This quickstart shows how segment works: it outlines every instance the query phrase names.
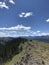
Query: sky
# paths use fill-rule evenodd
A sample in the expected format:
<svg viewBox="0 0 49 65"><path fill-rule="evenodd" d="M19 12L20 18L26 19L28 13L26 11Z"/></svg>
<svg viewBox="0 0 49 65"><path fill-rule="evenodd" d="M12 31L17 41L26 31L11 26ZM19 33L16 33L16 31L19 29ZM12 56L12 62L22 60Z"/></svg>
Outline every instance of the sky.
<svg viewBox="0 0 49 65"><path fill-rule="evenodd" d="M49 0L0 0L0 37L11 37L26 36L37 36L40 35L38 36L45 35L49 35Z"/></svg>

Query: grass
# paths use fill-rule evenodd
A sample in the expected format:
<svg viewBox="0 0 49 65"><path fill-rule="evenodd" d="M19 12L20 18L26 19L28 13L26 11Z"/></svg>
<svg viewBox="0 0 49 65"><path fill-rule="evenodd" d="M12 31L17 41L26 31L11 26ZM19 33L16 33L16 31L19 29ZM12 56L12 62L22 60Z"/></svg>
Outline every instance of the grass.
<svg viewBox="0 0 49 65"><path fill-rule="evenodd" d="M8 61L4 64L7 65L11 65L17 61L18 61L19 57L19 53L18 55L15 55L12 59L11 61Z"/></svg>

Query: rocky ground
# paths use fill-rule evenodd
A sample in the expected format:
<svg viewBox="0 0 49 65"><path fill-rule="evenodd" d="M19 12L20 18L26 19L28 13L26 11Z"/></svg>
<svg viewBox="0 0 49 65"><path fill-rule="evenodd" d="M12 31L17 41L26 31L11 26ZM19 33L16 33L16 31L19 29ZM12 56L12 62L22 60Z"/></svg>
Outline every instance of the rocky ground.
<svg viewBox="0 0 49 65"><path fill-rule="evenodd" d="M26 42L23 48L23 52L19 55L19 60L18 60L11 65L49 65L49 44L47 43L48 44L39 42L31 41L27 43Z"/></svg>

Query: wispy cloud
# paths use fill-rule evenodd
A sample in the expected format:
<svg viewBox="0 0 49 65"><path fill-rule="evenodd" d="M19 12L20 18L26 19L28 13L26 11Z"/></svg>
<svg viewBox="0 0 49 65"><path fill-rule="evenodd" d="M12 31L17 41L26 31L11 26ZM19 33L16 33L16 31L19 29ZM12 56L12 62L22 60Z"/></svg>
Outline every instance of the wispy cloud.
<svg viewBox="0 0 49 65"><path fill-rule="evenodd" d="M33 33L32 31L31 36L44 36L49 35L49 33L42 32L38 31L34 32Z"/></svg>
<svg viewBox="0 0 49 65"><path fill-rule="evenodd" d="M45 21L48 22L49 22L49 18Z"/></svg>
<svg viewBox="0 0 49 65"><path fill-rule="evenodd" d="M18 36L16 30L15 32L13 31L3 31L1 32L0 30L0 37L17 37Z"/></svg>
<svg viewBox="0 0 49 65"><path fill-rule="evenodd" d="M9 0L10 3L15 4L14 0Z"/></svg>
<svg viewBox="0 0 49 65"><path fill-rule="evenodd" d="M40 36L44 36L49 35L49 33L47 33L43 32L38 35Z"/></svg>
<svg viewBox="0 0 49 65"><path fill-rule="evenodd" d="M29 26L25 26L21 24L22 25L19 25L7 28L8 27L4 27L0 28L0 37L14 37L25 36L29 36L30 32L29 34L30 31L27 30L31 30L31 27Z"/></svg>
<svg viewBox="0 0 49 65"><path fill-rule="evenodd" d="M26 18L27 17L32 16L32 12L27 12L29 13L26 13L24 17Z"/></svg>
<svg viewBox="0 0 49 65"><path fill-rule="evenodd" d="M35 31L31 31L31 36L37 36L42 32L39 30Z"/></svg>
<svg viewBox="0 0 49 65"><path fill-rule="evenodd" d="M9 5L8 7L5 2L0 2L0 8L4 8L9 9Z"/></svg>
<svg viewBox="0 0 49 65"><path fill-rule="evenodd" d="M29 36L30 33L27 33L27 30L26 32L14 31L16 32L12 31L3 31L5 32L0 32L0 37L16 37L25 36Z"/></svg>
<svg viewBox="0 0 49 65"><path fill-rule="evenodd" d="M0 30L30 30L32 28L30 27L29 27L21 25L17 25L17 26L6 28L7 27L0 28Z"/></svg>
<svg viewBox="0 0 49 65"><path fill-rule="evenodd" d="M26 31L14 30L16 31L12 30L8 30L2 31L4 30L1 31L0 29L0 37L14 37L27 36L41 36L45 35L43 36L49 35L49 33L40 32L29 30L31 31L27 31L25 30Z"/></svg>
<svg viewBox="0 0 49 65"><path fill-rule="evenodd" d="M0 37L13 37L26 36L42 36L45 35L43 36L49 35L49 33L42 32L39 30L35 31L31 30L31 27L30 26L18 25L17 26L6 28L7 27L0 28ZM29 31L28 32L28 30L29 30Z"/></svg>
<svg viewBox="0 0 49 65"><path fill-rule="evenodd" d="M12 4L15 4L14 0L7 0L9 1L5 0L2 2L0 2L0 8L4 8L9 9L9 5L7 5L8 2ZM6 4L6 2L7 2L7 3Z"/></svg>
<svg viewBox="0 0 49 65"><path fill-rule="evenodd" d="M6 33L2 32L0 32L0 37L6 37Z"/></svg>
<svg viewBox="0 0 49 65"><path fill-rule="evenodd" d="M19 17L22 18L22 17L26 18L32 16L33 14L34 13L30 12L25 13L27 12L23 12L19 14Z"/></svg>
<svg viewBox="0 0 49 65"><path fill-rule="evenodd" d="M39 29L37 32L38 33L40 33Z"/></svg>

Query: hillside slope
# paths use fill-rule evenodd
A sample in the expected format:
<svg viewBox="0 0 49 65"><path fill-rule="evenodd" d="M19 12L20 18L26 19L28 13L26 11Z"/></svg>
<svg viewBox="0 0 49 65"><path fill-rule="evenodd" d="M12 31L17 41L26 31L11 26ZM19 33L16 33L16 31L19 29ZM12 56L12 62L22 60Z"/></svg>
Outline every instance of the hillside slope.
<svg viewBox="0 0 49 65"><path fill-rule="evenodd" d="M22 42L19 47L22 47L23 50L18 54L13 57L11 61L6 62L6 64L4 65L49 65L49 43L47 43L39 41L27 41L22 44Z"/></svg>

